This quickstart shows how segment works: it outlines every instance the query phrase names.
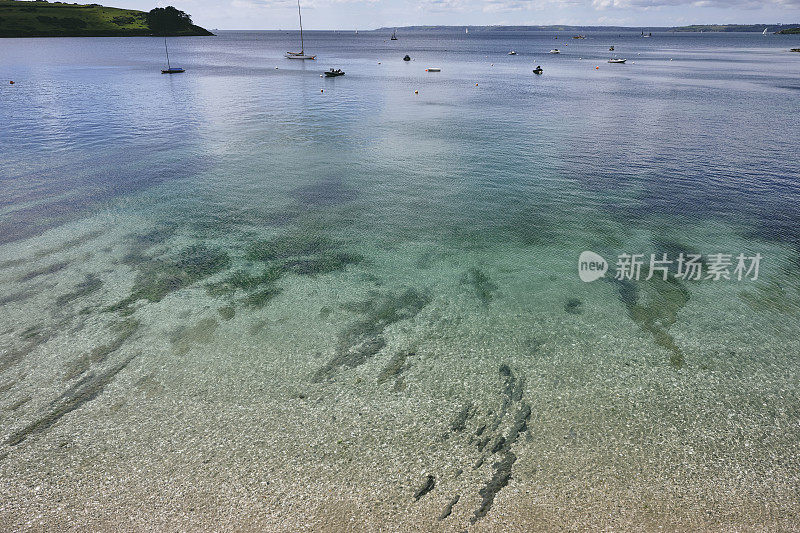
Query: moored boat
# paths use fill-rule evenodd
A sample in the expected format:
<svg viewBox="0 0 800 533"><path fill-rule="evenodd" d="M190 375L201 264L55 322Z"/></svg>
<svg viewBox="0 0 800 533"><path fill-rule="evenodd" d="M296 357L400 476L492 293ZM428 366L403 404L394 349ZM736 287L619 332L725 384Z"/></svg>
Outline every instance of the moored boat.
<svg viewBox="0 0 800 533"><path fill-rule="evenodd" d="M309 55L305 54L304 49L303 31L302 24L302 17L300 9L300 4L298 0L298 10L300 31L301 47L300 52L286 52L285 57L289 59L308 60L315 60L317 56L313 55Z"/></svg>

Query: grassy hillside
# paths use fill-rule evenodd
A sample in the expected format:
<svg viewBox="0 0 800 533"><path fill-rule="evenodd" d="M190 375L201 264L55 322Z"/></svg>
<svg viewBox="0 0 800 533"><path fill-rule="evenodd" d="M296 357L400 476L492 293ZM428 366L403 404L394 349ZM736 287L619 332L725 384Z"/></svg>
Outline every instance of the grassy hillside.
<svg viewBox="0 0 800 533"><path fill-rule="evenodd" d="M800 34L800 27L793 27L795 28L790 28L784 29L776 33L783 35L796 34Z"/></svg>
<svg viewBox="0 0 800 533"><path fill-rule="evenodd" d="M146 21L146 12L102 6L96 4L81 5L56 2L8 0L0 0L0 37L56 37L79 36L145 36L153 34ZM192 25L189 30L179 32L172 35L213 35L199 26Z"/></svg>

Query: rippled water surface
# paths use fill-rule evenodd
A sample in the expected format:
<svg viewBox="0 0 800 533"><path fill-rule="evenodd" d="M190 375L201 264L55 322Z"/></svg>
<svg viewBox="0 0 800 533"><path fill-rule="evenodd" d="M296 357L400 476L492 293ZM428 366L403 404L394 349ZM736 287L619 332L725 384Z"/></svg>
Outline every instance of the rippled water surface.
<svg viewBox="0 0 800 533"><path fill-rule="evenodd" d="M800 65L796 36L590 33L581 41L566 33L403 31L395 42L381 32L308 32L305 51L317 54L316 62L287 61L282 52L298 48L294 32L221 32L218 37L170 39L170 58L185 74L162 76L163 42L150 38L17 39L0 41L0 436L0 519L14 528L196 529L456 531L586 529L798 529L799 411L800 220L796 123ZM732 254L731 280L644 279L614 279L619 254L703 255ZM605 279L586 284L578 278L578 256L589 249L610 263ZM734 274L737 255L762 257L757 279ZM331 66L347 71L343 78L320 77ZM629 59L623 66L606 63L612 55Z"/></svg>

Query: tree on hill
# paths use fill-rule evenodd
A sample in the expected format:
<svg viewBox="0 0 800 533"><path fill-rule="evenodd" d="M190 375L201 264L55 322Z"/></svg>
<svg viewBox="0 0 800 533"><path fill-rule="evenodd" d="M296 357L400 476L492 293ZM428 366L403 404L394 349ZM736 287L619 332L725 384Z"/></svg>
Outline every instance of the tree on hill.
<svg viewBox="0 0 800 533"><path fill-rule="evenodd" d="M147 24L154 33L159 34L166 34L189 30L193 24L190 15L171 6L163 8L155 8L148 12L146 19Z"/></svg>

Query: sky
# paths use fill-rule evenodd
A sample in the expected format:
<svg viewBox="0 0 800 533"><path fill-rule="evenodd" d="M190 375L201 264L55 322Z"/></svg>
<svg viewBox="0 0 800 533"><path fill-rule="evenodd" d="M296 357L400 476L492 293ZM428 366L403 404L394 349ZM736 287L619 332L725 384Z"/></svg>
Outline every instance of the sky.
<svg viewBox="0 0 800 533"><path fill-rule="evenodd" d="M302 0L304 29L369 29L415 25L543 25L558 24L581 25L663 26L693 24L735 23L750 24L800 23L800 0L416 0ZM172 5L190 14L196 24L211 29L288 29L297 27L296 0L104 0L102 4L146 11L156 6Z"/></svg>

